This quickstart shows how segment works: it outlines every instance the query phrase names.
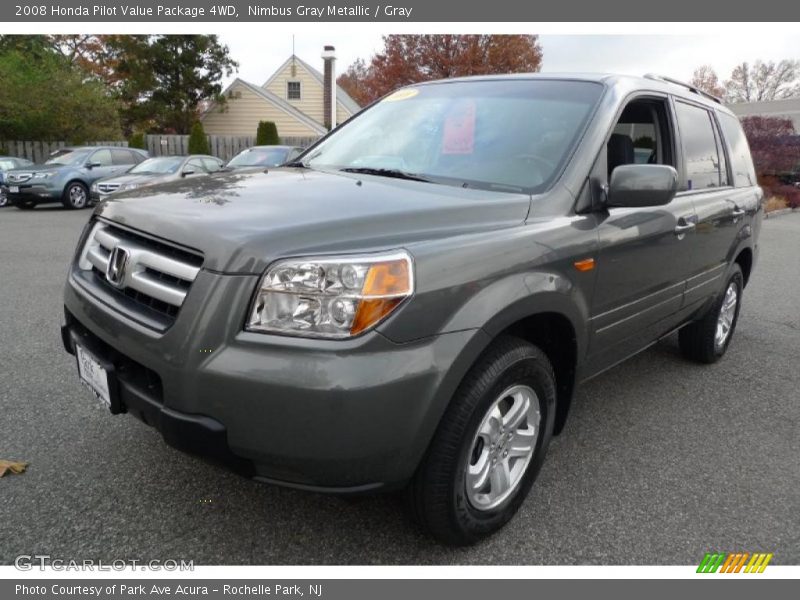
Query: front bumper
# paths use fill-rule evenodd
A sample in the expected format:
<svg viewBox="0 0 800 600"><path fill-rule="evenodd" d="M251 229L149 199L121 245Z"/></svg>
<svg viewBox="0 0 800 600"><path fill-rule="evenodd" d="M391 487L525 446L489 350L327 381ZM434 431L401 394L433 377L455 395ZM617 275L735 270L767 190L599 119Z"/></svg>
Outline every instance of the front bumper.
<svg viewBox="0 0 800 600"><path fill-rule="evenodd" d="M7 195L10 204L22 202L46 203L60 201L62 190L50 186L37 184L6 184L7 187L16 185L20 191L13 193L8 190Z"/></svg>
<svg viewBox="0 0 800 600"><path fill-rule="evenodd" d="M322 491L353 492L402 486L413 474L461 377L485 344L485 333L479 330L455 332L397 345L375 331L349 341L312 340L259 334L242 331L246 308L258 277L219 275L201 271L175 323L165 332L156 332L130 319L85 292L71 275L65 290L66 323L63 337L69 351L77 338L118 372L121 402L126 410L160 430L169 445L218 459L242 473L272 482ZM225 314L217 321L209 315Z"/></svg>

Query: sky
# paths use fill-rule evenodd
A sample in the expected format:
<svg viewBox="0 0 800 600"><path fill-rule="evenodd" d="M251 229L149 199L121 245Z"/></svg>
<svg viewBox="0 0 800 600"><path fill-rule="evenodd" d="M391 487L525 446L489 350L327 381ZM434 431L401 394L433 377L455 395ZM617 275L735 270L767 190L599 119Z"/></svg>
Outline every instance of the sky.
<svg viewBox="0 0 800 600"><path fill-rule="evenodd" d="M728 78L735 65L745 61L763 60L800 59L800 40L799 36L764 29L763 33L753 30L745 36L740 33L701 35L575 35L547 34L539 36L544 53L543 72L607 72L640 75L651 72L689 81L695 67L709 63L723 80ZM322 45L335 45L337 53L337 73L342 73L357 57L368 59L382 47L381 32L330 24L329 31L304 29L294 36L295 54L320 70ZM292 53L292 31L277 35L273 29L268 36L244 31L220 34L220 39L230 47L232 56L240 63L237 77L261 85Z"/></svg>

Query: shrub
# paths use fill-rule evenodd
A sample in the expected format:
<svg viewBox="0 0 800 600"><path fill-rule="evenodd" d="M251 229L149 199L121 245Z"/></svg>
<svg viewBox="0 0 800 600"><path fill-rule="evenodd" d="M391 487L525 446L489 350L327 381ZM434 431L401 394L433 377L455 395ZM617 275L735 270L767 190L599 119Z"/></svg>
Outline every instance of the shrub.
<svg viewBox="0 0 800 600"><path fill-rule="evenodd" d="M277 128L275 123L271 121L260 121L258 125L256 137L256 145L276 145L280 144L280 137L279 139Z"/></svg>
<svg viewBox="0 0 800 600"><path fill-rule="evenodd" d="M188 143L188 154L209 154L210 152L207 138L202 125L198 120L192 127Z"/></svg>
<svg viewBox="0 0 800 600"><path fill-rule="evenodd" d="M130 148L146 149L146 144L145 135L140 132L132 134L128 141L128 144Z"/></svg>

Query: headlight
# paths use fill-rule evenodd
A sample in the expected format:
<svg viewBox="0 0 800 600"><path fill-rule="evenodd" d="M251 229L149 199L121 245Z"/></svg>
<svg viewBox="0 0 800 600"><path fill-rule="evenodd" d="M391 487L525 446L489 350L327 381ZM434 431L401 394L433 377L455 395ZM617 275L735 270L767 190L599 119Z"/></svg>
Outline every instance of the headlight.
<svg viewBox="0 0 800 600"><path fill-rule="evenodd" d="M123 186L122 185L122 190L130 190L134 189L138 187L138 185L134 183L130 183Z"/></svg>
<svg viewBox="0 0 800 600"><path fill-rule="evenodd" d="M49 172L40 172L36 173L33 173L32 178L33 179L47 179L53 176L53 173Z"/></svg>
<svg viewBox="0 0 800 600"><path fill-rule="evenodd" d="M268 268L259 285L246 328L252 331L311 337L342 339L357 335L375 326L397 308L413 291L413 265L410 255L403 250L386 254L281 260Z"/></svg>

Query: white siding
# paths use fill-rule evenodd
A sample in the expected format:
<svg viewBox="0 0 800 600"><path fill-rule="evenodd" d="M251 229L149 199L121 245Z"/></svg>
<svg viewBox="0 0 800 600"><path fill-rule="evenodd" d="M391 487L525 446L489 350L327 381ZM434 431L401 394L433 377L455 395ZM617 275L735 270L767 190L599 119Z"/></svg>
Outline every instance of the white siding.
<svg viewBox="0 0 800 600"><path fill-rule="evenodd" d="M323 84L298 61L295 64L295 75L292 77L292 64L290 60L264 88L286 101L322 125L324 121L324 107ZM301 100L288 100L287 95L287 81L301 81ZM342 123L353 115L341 104L337 102L337 123Z"/></svg>
<svg viewBox="0 0 800 600"><path fill-rule="evenodd" d="M202 120L205 131L210 135L244 135L255 136L259 120L276 122L279 136L315 136L319 134L289 114L237 82L229 90L235 97L229 97L223 113L214 107L203 116Z"/></svg>

